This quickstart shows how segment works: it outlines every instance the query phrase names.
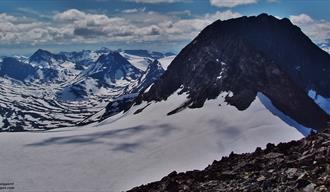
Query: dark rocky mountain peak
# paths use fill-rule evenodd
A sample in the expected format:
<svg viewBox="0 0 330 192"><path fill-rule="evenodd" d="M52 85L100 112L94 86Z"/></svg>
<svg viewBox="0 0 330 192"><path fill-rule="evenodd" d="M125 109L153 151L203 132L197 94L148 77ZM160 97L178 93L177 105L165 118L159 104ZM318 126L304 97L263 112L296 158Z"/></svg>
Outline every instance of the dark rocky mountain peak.
<svg viewBox="0 0 330 192"><path fill-rule="evenodd" d="M327 127L330 117L306 94L310 89L314 89L320 94L326 97L330 97L330 55L317 46L293 24L287 19L278 19L265 13L258 16L244 17L222 21L218 20L204 29L193 41L184 48L172 62L162 77L152 86L148 92L140 95L138 102L142 100L149 101L159 101L165 99L181 87L183 92L189 93L189 101L182 107L202 107L206 99L215 99L222 92L233 92L232 96L227 96L226 101L240 110L245 110L254 100L258 92L263 93L272 101L273 105L302 125L318 129Z"/></svg>
<svg viewBox="0 0 330 192"><path fill-rule="evenodd" d="M129 64L127 60L122 56L118 53L120 52L113 51L112 52L105 54L101 55L96 62L103 63L111 65L122 64Z"/></svg>
<svg viewBox="0 0 330 192"><path fill-rule="evenodd" d="M83 77L90 79L94 79L97 83L97 88L106 87L113 87L118 86L123 87L128 86L128 82L138 81L141 76L143 75L143 71L140 70L131 64L127 59L120 55L120 53L115 51L110 51L109 53L100 55L96 62L88 69L84 72ZM85 89L85 84L88 83L84 81L80 81L68 87L75 90L77 89L82 90L80 89ZM76 95L84 95L81 91ZM86 90L82 91L85 92Z"/></svg>
<svg viewBox="0 0 330 192"><path fill-rule="evenodd" d="M61 54L54 54L46 50L40 49L39 49L29 58L29 62L31 63L35 63L45 65L51 65L52 63L52 59L59 60L57 61L64 62L66 59L65 55Z"/></svg>
<svg viewBox="0 0 330 192"><path fill-rule="evenodd" d="M42 49L38 49L31 57L42 56L48 56L52 55L52 53L46 50Z"/></svg>
<svg viewBox="0 0 330 192"><path fill-rule="evenodd" d="M160 71L164 71L164 70L160 62L156 59L151 63L150 63L146 71L148 72L149 70L149 72Z"/></svg>
<svg viewBox="0 0 330 192"><path fill-rule="evenodd" d="M100 75L104 75L111 78L112 81L115 81L115 79L119 79L123 78L127 79L128 78L132 79L136 79L140 77L142 72L134 66L125 58L118 52L114 51L115 52L109 52L111 53L101 55L96 62L96 64L92 72L95 75L99 75L100 71L102 74Z"/></svg>

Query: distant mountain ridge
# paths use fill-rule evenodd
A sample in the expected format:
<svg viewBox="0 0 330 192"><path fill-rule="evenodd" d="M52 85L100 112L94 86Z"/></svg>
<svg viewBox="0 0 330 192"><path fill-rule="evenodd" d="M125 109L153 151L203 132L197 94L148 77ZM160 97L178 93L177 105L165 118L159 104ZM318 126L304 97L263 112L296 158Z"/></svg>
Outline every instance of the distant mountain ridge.
<svg viewBox="0 0 330 192"><path fill-rule="evenodd" d="M5 122L2 126L2 130L45 129L68 126L73 126L92 114L105 107L106 103L117 97L140 90L154 82L165 71L160 64L161 70L150 72L149 67L155 60L152 55L157 55L157 58L167 58L166 54L155 52L144 56L134 55L134 50L130 50L130 53L114 51L107 48L102 48L98 50L87 50L68 52L52 53L46 50L39 49L28 58L19 56L13 57L3 57L0 63L0 91L4 94L0 99L0 117L0 126L2 121ZM136 50L137 53L141 52L148 53L150 51L142 50ZM146 66L145 70L139 68L141 66Z"/></svg>
<svg viewBox="0 0 330 192"><path fill-rule="evenodd" d="M123 52L127 53L128 54L144 57L147 57L155 59L159 59L167 56L171 56L175 55L174 53L170 52L163 53L159 52L151 51L153 52L151 52L147 50L124 50Z"/></svg>

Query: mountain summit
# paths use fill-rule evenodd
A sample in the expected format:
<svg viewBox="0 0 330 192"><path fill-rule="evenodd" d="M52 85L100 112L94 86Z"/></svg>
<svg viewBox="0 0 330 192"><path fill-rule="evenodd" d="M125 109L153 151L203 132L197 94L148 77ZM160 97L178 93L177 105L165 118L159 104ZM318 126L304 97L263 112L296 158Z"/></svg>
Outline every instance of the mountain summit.
<svg viewBox="0 0 330 192"><path fill-rule="evenodd" d="M240 110L247 109L259 93L267 96L275 107L301 125L312 128L319 129L327 127L330 120L328 114L321 109L307 94L310 90L314 90L319 94L325 97L330 97L330 55L318 47L294 25L287 19L278 19L265 13L258 16L244 17L222 21L218 20L204 29L194 40L183 49L170 65L162 77L151 87L149 91L140 95L138 103L142 101L163 101L181 87L181 93L188 93L188 101L168 114L173 114L187 107L194 108L202 107L206 100L217 98L221 92L226 92L230 93L224 98L226 102Z"/></svg>

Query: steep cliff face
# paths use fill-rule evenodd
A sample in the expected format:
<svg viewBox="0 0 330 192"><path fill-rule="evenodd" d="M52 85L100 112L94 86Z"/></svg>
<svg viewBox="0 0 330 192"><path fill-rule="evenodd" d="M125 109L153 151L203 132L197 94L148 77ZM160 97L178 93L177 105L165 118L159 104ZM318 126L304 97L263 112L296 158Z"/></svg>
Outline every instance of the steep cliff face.
<svg viewBox="0 0 330 192"><path fill-rule="evenodd" d="M328 95L330 80L328 71L330 70L330 56L311 42L302 32L287 19L280 20L265 14L254 17L244 17L223 21L217 21L204 29L190 44L185 47L173 61L164 74L148 91L140 96L140 101L160 101L165 99L182 86L182 92L188 92L190 101L169 114L175 113L185 107L202 107L204 102L209 99L215 99L222 92L226 91L233 93L226 97L226 101L240 110L246 110L259 92L265 94L277 108L304 126L320 129L327 127L327 123L330 119L326 113L307 96L308 89L314 88L319 94Z"/></svg>

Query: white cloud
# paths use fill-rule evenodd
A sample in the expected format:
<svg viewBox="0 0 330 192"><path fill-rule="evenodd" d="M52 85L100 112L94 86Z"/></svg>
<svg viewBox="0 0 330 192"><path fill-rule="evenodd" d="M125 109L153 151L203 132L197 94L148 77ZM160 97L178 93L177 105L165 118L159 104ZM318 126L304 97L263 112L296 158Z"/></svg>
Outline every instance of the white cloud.
<svg viewBox="0 0 330 192"><path fill-rule="evenodd" d="M140 8L128 9L121 10L122 13L131 13L144 12L146 10L145 6L144 8Z"/></svg>
<svg viewBox="0 0 330 192"><path fill-rule="evenodd" d="M188 19L182 19L179 13L163 14L151 11L146 11L141 7L138 12L132 11L125 11L131 13L127 14L120 13L115 16L108 16L104 14L90 13L75 9L71 9L54 14L51 20L46 21L9 15L5 13L0 13L0 41L4 44L30 44L35 45L45 43L61 44L119 42L127 43L142 42L164 42L187 41L192 39L205 27L214 21L218 19L224 20L241 16L241 14L229 10L225 11L218 11L212 14L207 14L199 16L192 16ZM290 20L301 28L311 39L317 43L321 43L330 38L330 22L323 20L316 20L306 14L290 15Z"/></svg>
<svg viewBox="0 0 330 192"><path fill-rule="evenodd" d="M58 13L54 16L54 20L63 21L71 21L84 19L87 15L85 12L80 11L76 9L70 9L63 12L59 13Z"/></svg>
<svg viewBox="0 0 330 192"><path fill-rule="evenodd" d="M290 19L293 23L298 24L306 24L313 23L314 21L309 15L303 14L299 14L301 15L294 15L290 16Z"/></svg>
<svg viewBox="0 0 330 192"><path fill-rule="evenodd" d="M17 20L16 17L9 15L8 15L5 13L0 13L0 21L15 22Z"/></svg>
<svg viewBox="0 0 330 192"><path fill-rule="evenodd" d="M218 11L214 14L206 14L206 18L208 18L208 20L216 20L218 19L223 20L227 20L233 18L241 17L242 16L241 14L236 12L232 12L231 10L226 10L228 11L224 11L222 12Z"/></svg>
<svg viewBox="0 0 330 192"><path fill-rule="evenodd" d="M1 14L0 15L0 41L4 44L15 44L26 43L35 44L41 41L47 41L48 39L48 29L45 25L44 23L31 19L24 17L17 17L9 15L3 13Z"/></svg>
<svg viewBox="0 0 330 192"><path fill-rule="evenodd" d="M66 44L68 45L96 43L106 43L120 45L134 45L144 43L151 47L156 45L161 46L173 45L180 43L181 46L190 41L203 29L208 25L218 19L225 20L242 16L241 14L230 10L200 15L193 15L188 11L162 13L151 11L147 11L143 8L136 8L136 10L122 10L111 16L105 14L88 12L75 9L71 9L61 12L47 14L47 19L36 17L31 18L24 16L15 16L4 13L0 13L0 41L3 46L12 45L33 45L37 46L45 44L59 45ZM303 32L307 34L315 43L323 43L330 39L330 22L325 20L318 20L306 14L294 15L289 17L292 22L302 28ZM188 19L185 15L189 15Z"/></svg>
<svg viewBox="0 0 330 192"><path fill-rule="evenodd" d="M179 13L173 13L163 14L151 11L147 11L143 8L137 11L133 10L127 11L129 14L120 12L115 16L110 16L103 14L85 12L77 9L71 9L53 14L50 20L35 20L23 17L12 16L5 14L0 14L0 41L4 44L29 44L36 45L45 43L52 44L97 43L104 43L119 42L124 43L147 42L158 42L169 43L187 41L191 40L205 27L218 19L223 20L241 16L240 14L229 10L221 12L219 11L212 14L207 14L199 16L192 16L188 19L182 19Z"/></svg>
<svg viewBox="0 0 330 192"><path fill-rule="evenodd" d="M173 15L184 15L191 16L192 14L190 10L184 10L182 11L172 11L168 12L168 14Z"/></svg>
<svg viewBox="0 0 330 192"><path fill-rule="evenodd" d="M292 23L293 23L300 27L304 33L306 33L314 42L319 43L326 42L329 38L330 40L330 22L325 20L316 20L306 14L301 14L299 15L293 15L289 17Z"/></svg>
<svg viewBox="0 0 330 192"><path fill-rule="evenodd" d="M244 5L257 3L257 0L210 0L211 5L218 7L225 7L229 8L241 5Z"/></svg>
<svg viewBox="0 0 330 192"><path fill-rule="evenodd" d="M327 41L320 44L320 48L322 48L322 49L330 54L330 40Z"/></svg>

